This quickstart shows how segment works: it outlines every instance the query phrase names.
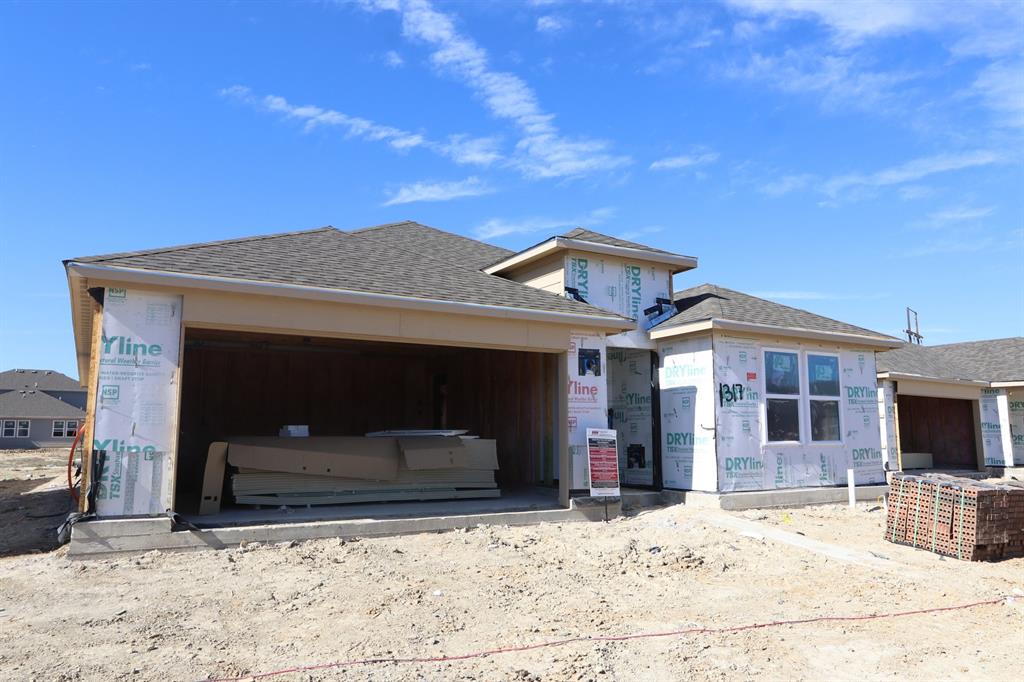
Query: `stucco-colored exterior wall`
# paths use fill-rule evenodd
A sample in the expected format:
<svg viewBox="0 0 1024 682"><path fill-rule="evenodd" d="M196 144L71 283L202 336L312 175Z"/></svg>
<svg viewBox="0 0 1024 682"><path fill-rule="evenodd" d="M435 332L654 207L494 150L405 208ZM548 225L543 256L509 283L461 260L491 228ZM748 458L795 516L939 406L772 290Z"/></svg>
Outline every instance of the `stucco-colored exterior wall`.
<svg viewBox="0 0 1024 682"><path fill-rule="evenodd" d="M28 419L30 426L28 438L8 438L0 437L0 449L25 449L70 447L74 437L53 437L53 427L54 419L46 418ZM0 415L0 427L5 420L24 421L23 419L10 418Z"/></svg>
<svg viewBox="0 0 1024 682"><path fill-rule="evenodd" d="M520 269L509 273L508 278L514 281L536 288L560 295L564 295L566 258L564 253L557 253L527 265Z"/></svg>

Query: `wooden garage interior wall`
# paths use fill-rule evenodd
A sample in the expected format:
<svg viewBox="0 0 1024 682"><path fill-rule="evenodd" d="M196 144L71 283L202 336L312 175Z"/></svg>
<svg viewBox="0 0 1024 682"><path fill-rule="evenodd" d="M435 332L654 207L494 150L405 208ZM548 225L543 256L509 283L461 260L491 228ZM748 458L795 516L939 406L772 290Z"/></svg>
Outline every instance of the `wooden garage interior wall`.
<svg viewBox="0 0 1024 682"><path fill-rule="evenodd" d="M191 329L185 334L177 484L179 509L187 508L198 498L208 443L236 436L275 436L283 424L308 424L312 435L361 435L372 431L403 428L463 428L480 437L496 439L499 462L498 484L505 488L552 482L554 391L557 374L556 355L543 353L387 343Z"/></svg>
<svg viewBox="0 0 1024 682"><path fill-rule="evenodd" d="M901 452L912 452L931 453L933 457L933 466L937 468L952 468L973 469L977 467L977 448L972 400L929 397L901 394L897 396L899 420L899 444Z"/></svg>

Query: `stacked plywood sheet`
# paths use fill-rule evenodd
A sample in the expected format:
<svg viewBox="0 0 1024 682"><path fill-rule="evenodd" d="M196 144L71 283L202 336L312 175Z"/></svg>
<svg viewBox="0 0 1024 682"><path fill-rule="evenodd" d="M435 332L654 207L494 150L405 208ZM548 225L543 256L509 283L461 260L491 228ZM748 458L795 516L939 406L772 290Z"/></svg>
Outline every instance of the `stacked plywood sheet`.
<svg viewBox="0 0 1024 682"><path fill-rule="evenodd" d="M920 476L896 474L890 482L886 531L886 540L926 549L944 555L966 560L993 560L1024 555L1024 485L1013 481L993 483L936 474Z"/></svg>
<svg viewBox="0 0 1024 682"><path fill-rule="evenodd" d="M369 438L251 438L228 442L227 462L238 470L232 476L232 491L237 503L263 505L308 505L407 500L426 500L494 497L499 496L494 473L498 467L495 440L435 435L398 436L380 436Z"/></svg>

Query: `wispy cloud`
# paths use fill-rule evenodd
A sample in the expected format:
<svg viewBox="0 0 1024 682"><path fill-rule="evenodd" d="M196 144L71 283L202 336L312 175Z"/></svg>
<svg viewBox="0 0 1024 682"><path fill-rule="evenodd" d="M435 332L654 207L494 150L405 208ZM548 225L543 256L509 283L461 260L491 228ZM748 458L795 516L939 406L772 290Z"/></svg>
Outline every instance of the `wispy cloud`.
<svg viewBox="0 0 1024 682"><path fill-rule="evenodd" d="M982 251L992 247L995 243L992 237L970 234L965 236L955 235L947 236L920 244L897 254L907 257L917 257L944 254L967 253Z"/></svg>
<svg viewBox="0 0 1024 682"><path fill-rule="evenodd" d="M986 149L965 152L940 154L916 159L869 174L854 173L837 176L826 181L821 188L822 192L834 199L844 192L860 188L878 188L903 184L920 180L931 175L1000 163L1003 159L1000 154Z"/></svg>
<svg viewBox="0 0 1024 682"><path fill-rule="evenodd" d="M753 295L761 298L779 300L817 301L836 300L876 300L884 298L889 294L879 293L872 294L868 293L840 293L806 290L771 290L756 292Z"/></svg>
<svg viewBox="0 0 1024 682"><path fill-rule="evenodd" d="M418 182L400 187L383 205L388 206L419 202L434 202L447 201L459 198L479 196L494 193L493 189L474 176L461 181L447 182Z"/></svg>
<svg viewBox="0 0 1024 682"><path fill-rule="evenodd" d="M981 69L970 89L973 94L981 99L984 104L995 113L1000 123L1014 127L1024 127L1024 58L994 62Z"/></svg>
<svg viewBox="0 0 1024 682"><path fill-rule="evenodd" d="M493 218L475 228L474 233L478 239L492 239L514 234L527 234L542 231L552 232L582 226L594 226L605 222L613 217L615 213L615 209L611 207L604 207L593 210L586 214L572 218L565 219L546 217L534 217L512 220Z"/></svg>
<svg viewBox="0 0 1024 682"><path fill-rule="evenodd" d="M655 171L680 169L711 164L718 160L720 153L713 151L706 151L697 153L663 158L650 163L649 170Z"/></svg>
<svg viewBox="0 0 1024 682"><path fill-rule="evenodd" d="M260 110L282 115L286 118L304 122L303 130L309 132L318 127L335 127L340 129L349 137L385 143L397 150L404 151L415 148L423 148L450 159L460 165L473 165L485 167L502 158L497 138L476 138L465 135L452 135L444 142L433 141L420 134L377 123L364 118L352 116L336 110L323 108L315 105L296 105L277 95L257 96L246 85L235 85L219 90L221 96L239 101Z"/></svg>
<svg viewBox="0 0 1024 682"><path fill-rule="evenodd" d="M401 68L405 64L403 57L397 52L393 50L387 50L382 57L384 63L391 68Z"/></svg>
<svg viewBox="0 0 1024 682"><path fill-rule="evenodd" d="M140 62L138 63L134 63L129 66L129 70L136 72L147 71L151 70L152 66L149 62Z"/></svg>
<svg viewBox="0 0 1024 682"><path fill-rule="evenodd" d="M555 34L564 31L568 26L568 22L563 18L553 15L546 15L538 18L536 24L536 30L541 33L549 34Z"/></svg>
<svg viewBox="0 0 1024 682"><path fill-rule="evenodd" d="M364 0L362 6L372 9L397 11L401 17L403 34L409 39L429 45L434 50L430 59L438 70L456 77L468 85L495 117L510 121L519 129L522 136L516 145L511 164L528 177L541 178L571 177L618 168L631 162L628 157L611 153L609 143L603 140L573 139L564 136L554 122L554 116L542 109L534 92L522 79L511 73L495 71L490 65L487 51L470 38L459 32L451 16L437 10L426 0Z"/></svg>
<svg viewBox="0 0 1024 682"><path fill-rule="evenodd" d="M979 207L960 205L945 208L929 213L924 219L913 224L914 227L933 229L941 229L966 223L974 223L988 217L995 212L995 206Z"/></svg>
<svg viewBox="0 0 1024 682"><path fill-rule="evenodd" d="M761 193L775 197L784 195L791 192L807 188L815 179L815 176L808 174L793 174L789 175L785 175L761 185L758 189Z"/></svg>

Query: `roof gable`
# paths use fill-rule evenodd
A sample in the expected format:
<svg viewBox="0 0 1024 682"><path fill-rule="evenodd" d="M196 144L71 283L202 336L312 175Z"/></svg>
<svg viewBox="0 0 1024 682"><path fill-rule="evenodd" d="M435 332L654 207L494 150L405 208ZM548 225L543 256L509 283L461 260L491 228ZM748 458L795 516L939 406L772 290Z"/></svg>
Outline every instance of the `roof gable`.
<svg viewBox="0 0 1024 682"><path fill-rule="evenodd" d="M307 231L286 233L76 259L80 263L167 273L236 279L251 282L282 284L458 303L522 309L608 319L618 317L599 308L488 274L456 262L438 245L459 243L464 238L414 224L396 224L385 229L351 233L327 227ZM419 239L419 246L401 244L401 234L425 234L424 230L432 232L430 240ZM434 244L433 248L426 246L427 240Z"/></svg>
<svg viewBox="0 0 1024 682"><path fill-rule="evenodd" d="M675 293L675 302L678 312L670 318L655 326L654 330L668 330L696 322L716 320L750 324L775 328L781 331L803 331L820 333L849 335L885 341L897 341L893 337L806 311L712 284L704 284Z"/></svg>
<svg viewBox="0 0 1024 682"><path fill-rule="evenodd" d="M648 252L652 254L659 254L673 256L677 255L670 252L604 234L583 228L576 228L559 236L565 237L564 238L623 248L625 248Z"/></svg>

